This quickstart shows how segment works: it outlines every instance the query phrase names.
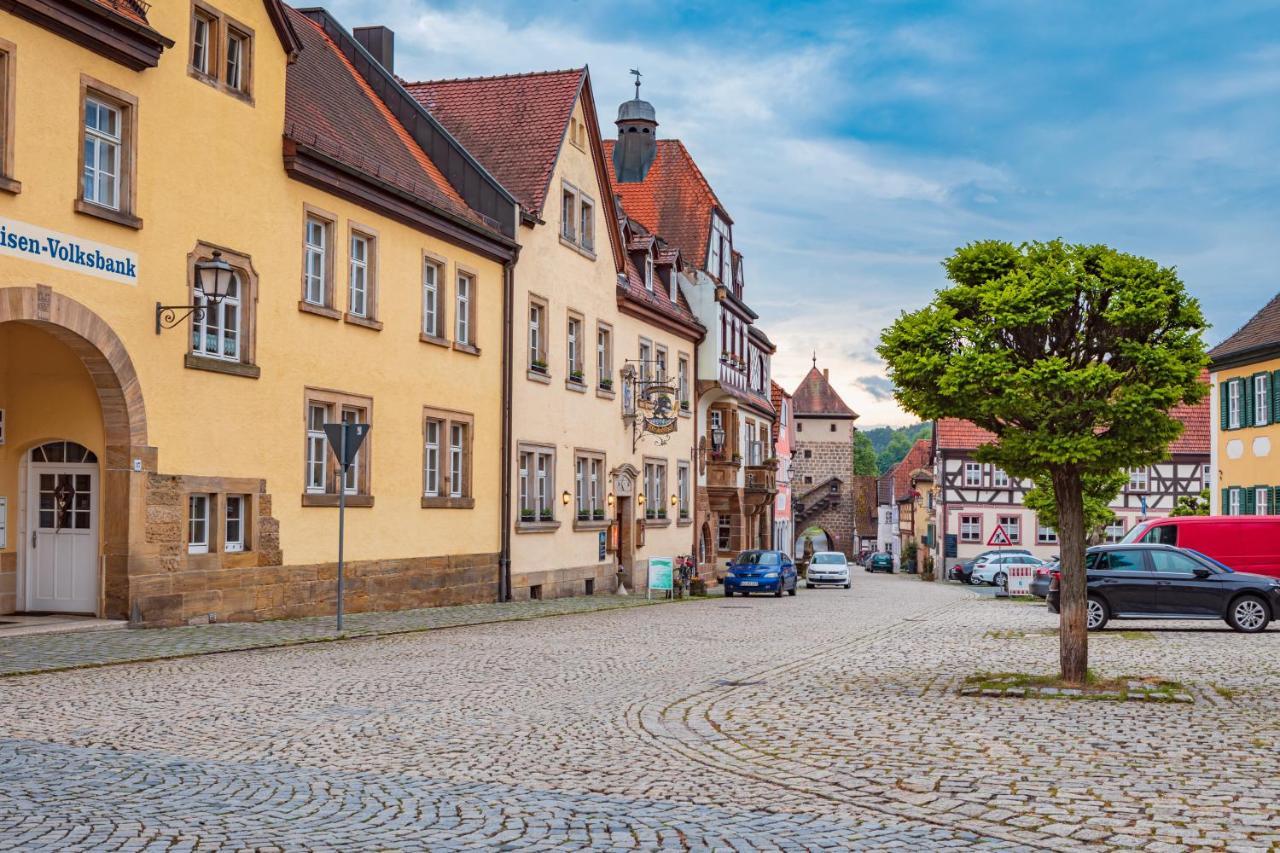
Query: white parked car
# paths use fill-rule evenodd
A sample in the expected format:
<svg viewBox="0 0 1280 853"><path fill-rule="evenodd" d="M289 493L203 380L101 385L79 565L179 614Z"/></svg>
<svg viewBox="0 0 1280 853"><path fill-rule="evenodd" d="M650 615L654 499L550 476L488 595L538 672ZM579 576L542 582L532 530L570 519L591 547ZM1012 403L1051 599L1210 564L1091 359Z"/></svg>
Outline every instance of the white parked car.
<svg viewBox="0 0 1280 853"><path fill-rule="evenodd" d="M812 555L808 568L806 578L806 589L821 585L837 585L842 586L846 589L850 589L849 565L844 554L837 552L817 552Z"/></svg>
<svg viewBox="0 0 1280 853"><path fill-rule="evenodd" d="M1010 566L1026 566L1037 567L1043 565L1044 561L1025 553L986 554L975 561L971 574L970 584L984 583L999 587L1007 586Z"/></svg>

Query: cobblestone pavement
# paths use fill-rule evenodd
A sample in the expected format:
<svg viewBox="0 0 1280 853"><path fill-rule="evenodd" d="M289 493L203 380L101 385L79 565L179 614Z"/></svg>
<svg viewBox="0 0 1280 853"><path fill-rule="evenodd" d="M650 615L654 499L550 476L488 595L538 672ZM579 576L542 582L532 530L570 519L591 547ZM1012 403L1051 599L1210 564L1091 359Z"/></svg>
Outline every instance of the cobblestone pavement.
<svg viewBox="0 0 1280 853"><path fill-rule="evenodd" d="M90 666L97 666L308 643L324 642L344 637L366 637L607 610L664 603L639 597L597 596L487 604L477 604L388 612L346 614L343 634L336 633L334 616L250 623L246 622L146 630L117 630L99 633L80 632L27 634L16 636L0 636L0 677Z"/></svg>
<svg viewBox="0 0 1280 853"><path fill-rule="evenodd" d="M1092 665L1104 676L1153 674L1186 681L1197 701L1191 705L959 697L954 687L977 670L1049 672L1057 661L1053 619L1041 607L977 598L960 587L858 573L852 590L802 590L797 598L714 599L707 602L10 678L0 682L5 725L0 745L0 849L446 849L555 848L790 849L1270 849L1280 844L1280 698L1280 630L1249 638L1202 624L1106 633L1091 643Z"/></svg>

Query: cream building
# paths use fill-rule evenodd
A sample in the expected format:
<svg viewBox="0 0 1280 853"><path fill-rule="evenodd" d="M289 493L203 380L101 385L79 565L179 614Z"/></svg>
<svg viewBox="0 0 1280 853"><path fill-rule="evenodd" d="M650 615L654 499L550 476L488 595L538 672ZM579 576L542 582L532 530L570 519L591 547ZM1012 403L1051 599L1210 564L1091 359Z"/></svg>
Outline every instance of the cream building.
<svg viewBox="0 0 1280 853"><path fill-rule="evenodd" d="M410 83L408 89L520 201L519 254L512 307L510 493L507 500L511 596L533 598L613 591L619 566L628 588L645 589L650 558L692 554L694 546L693 477L695 423L692 392L696 349L704 334L679 291L680 260L654 235L623 229L613 197L587 70ZM642 431L645 382L670 384L674 430L661 436Z"/></svg>

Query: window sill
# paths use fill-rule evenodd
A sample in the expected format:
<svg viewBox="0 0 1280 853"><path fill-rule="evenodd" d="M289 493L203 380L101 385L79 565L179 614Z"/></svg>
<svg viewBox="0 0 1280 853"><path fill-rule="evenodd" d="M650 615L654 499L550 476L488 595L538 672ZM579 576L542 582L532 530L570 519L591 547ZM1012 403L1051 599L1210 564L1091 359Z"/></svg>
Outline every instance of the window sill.
<svg viewBox="0 0 1280 853"><path fill-rule="evenodd" d="M21 192L22 186L21 182L13 178L0 175L0 191L7 192L13 194L17 194Z"/></svg>
<svg viewBox="0 0 1280 853"><path fill-rule="evenodd" d="M383 328L383 323L376 320L349 313L345 313L342 318L346 323L371 329L380 332Z"/></svg>
<svg viewBox="0 0 1280 853"><path fill-rule="evenodd" d="M560 523L555 521L545 522L536 522L518 521L515 525L515 529L517 533L527 533L531 534L542 533L549 533L554 532L559 529Z"/></svg>
<svg viewBox="0 0 1280 853"><path fill-rule="evenodd" d="M692 526L693 522L692 518L682 518L677 521L677 526L682 527L687 527Z"/></svg>
<svg viewBox="0 0 1280 853"><path fill-rule="evenodd" d="M475 505L475 499L472 497L427 497L425 496L421 498L421 508L428 508L459 509L472 509Z"/></svg>
<svg viewBox="0 0 1280 853"><path fill-rule="evenodd" d="M596 531L608 529L610 523L608 520L575 520L572 528L576 531Z"/></svg>
<svg viewBox="0 0 1280 853"><path fill-rule="evenodd" d="M532 381L538 382L544 384L550 384L551 379L549 374L544 372L528 369L527 372L527 378Z"/></svg>
<svg viewBox="0 0 1280 853"><path fill-rule="evenodd" d="M692 417L692 413L690 409L685 409L684 408L677 410L680 417L688 418Z"/></svg>
<svg viewBox="0 0 1280 853"><path fill-rule="evenodd" d="M301 497L301 506L306 507L339 507L339 495L333 494L303 493ZM350 507L373 507L375 498L371 495L350 495L346 496L345 506Z"/></svg>
<svg viewBox="0 0 1280 853"><path fill-rule="evenodd" d="M608 389L597 387L596 392L596 396L605 399L612 400L616 398L616 393L612 389Z"/></svg>
<svg viewBox="0 0 1280 853"><path fill-rule="evenodd" d="M471 344L454 341L451 345L451 348L455 351L471 355L478 356L481 354L481 349Z"/></svg>
<svg viewBox="0 0 1280 853"><path fill-rule="evenodd" d="M664 528L670 526L673 521L669 518L646 518L644 521L646 528L657 527Z"/></svg>
<svg viewBox="0 0 1280 853"><path fill-rule="evenodd" d="M577 381L570 379L565 380L565 385L567 389L580 393L586 393L587 387L584 382Z"/></svg>
<svg viewBox="0 0 1280 853"><path fill-rule="evenodd" d="M190 352L184 358L184 367L193 369L244 377L255 379L259 378L261 371L259 365L240 362L236 362L201 356Z"/></svg>
<svg viewBox="0 0 1280 853"><path fill-rule="evenodd" d="M143 226L143 220L126 212L111 209L78 198L74 205L75 212L112 222L139 231Z"/></svg>
<svg viewBox="0 0 1280 853"><path fill-rule="evenodd" d="M450 348L450 342L444 338L426 334L427 333L420 333L420 341L426 343L446 348Z"/></svg>
<svg viewBox="0 0 1280 853"><path fill-rule="evenodd" d="M334 309L324 306L317 305L303 300L299 300L298 305L298 309L303 312L313 314L335 320L342 320L342 313Z"/></svg>

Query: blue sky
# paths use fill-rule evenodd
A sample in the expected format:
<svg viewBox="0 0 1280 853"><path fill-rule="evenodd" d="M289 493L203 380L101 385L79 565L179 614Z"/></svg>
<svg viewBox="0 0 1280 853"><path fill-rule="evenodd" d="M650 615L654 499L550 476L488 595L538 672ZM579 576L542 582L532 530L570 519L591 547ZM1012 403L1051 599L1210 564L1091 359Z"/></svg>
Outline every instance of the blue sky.
<svg viewBox="0 0 1280 853"><path fill-rule="evenodd" d="M328 6L348 26L385 22L397 32L397 72L409 78L454 77L590 65L603 125L609 130L617 103L630 96L628 68L644 71L643 96L655 104L662 136L683 138L735 219L735 244L746 254L748 298L779 347L773 370L780 384L793 388L808 367L813 349L865 426L913 420L894 405L873 349L879 333L900 311L920 307L945 283L938 262L958 246L979 238L1096 240L1176 266L1212 321L1211 345L1232 332L1280 288L1280 2L925 2L793 3L693 2L678 5L647 0L541 3L492 0L334 0Z"/></svg>

